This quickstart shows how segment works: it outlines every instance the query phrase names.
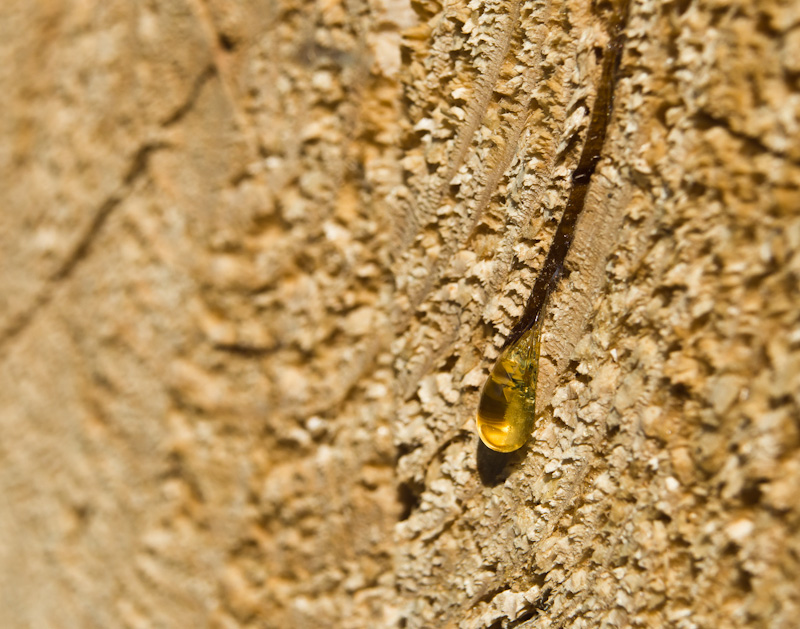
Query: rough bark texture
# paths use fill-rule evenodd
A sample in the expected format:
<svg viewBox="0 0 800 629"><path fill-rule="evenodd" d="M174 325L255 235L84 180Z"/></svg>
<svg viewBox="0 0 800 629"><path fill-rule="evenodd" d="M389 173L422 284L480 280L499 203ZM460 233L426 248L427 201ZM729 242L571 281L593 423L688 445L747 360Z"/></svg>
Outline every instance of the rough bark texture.
<svg viewBox="0 0 800 629"><path fill-rule="evenodd" d="M0 253L0 624L4 627L796 627L800 605L800 1L633 0L610 130L568 261L569 272L550 301L544 326L538 420L529 446L505 458L479 447L472 427L480 386L527 298L565 204L595 94L611 6L588 0L275 0L3 1L0 5Z"/></svg>

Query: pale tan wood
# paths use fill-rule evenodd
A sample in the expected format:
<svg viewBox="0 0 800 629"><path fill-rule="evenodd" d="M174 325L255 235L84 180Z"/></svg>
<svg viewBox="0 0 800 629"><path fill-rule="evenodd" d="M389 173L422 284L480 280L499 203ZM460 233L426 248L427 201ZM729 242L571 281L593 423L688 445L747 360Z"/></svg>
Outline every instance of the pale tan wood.
<svg viewBox="0 0 800 629"><path fill-rule="evenodd" d="M551 299L544 328L538 418L529 446L505 459L479 449L473 426L479 388L527 299L565 204L594 96L610 3L584 0L330 2L189 0L153 2L0 2L0 254L0 627L795 627L800 612L800 214L800 2L634 1L609 137L566 265L570 272Z"/></svg>

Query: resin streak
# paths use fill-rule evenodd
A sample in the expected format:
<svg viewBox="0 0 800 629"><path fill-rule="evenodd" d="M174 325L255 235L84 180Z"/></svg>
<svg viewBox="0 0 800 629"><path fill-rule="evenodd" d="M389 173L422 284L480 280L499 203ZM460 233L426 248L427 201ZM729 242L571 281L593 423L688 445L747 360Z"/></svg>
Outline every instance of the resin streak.
<svg viewBox="0 0 800 629"><path fill-rule="evenodd" d="M617 3L609 25L610 39L605 51L599 82L584 145L576 168L572 176L572 186L566 206L541 271L536 281L522 317L512 331L482 391L477 416L478 433L484 444L494 450L505 452L516 450L524 444L532 430L535 414L535 395L538 370L539 342L545 307L562 274L565 260L574 237L576 224L584 206L591 178L600 159L611 116L614 96L625 39L625 28L628 18L630 0L622 0Z"/></svg>

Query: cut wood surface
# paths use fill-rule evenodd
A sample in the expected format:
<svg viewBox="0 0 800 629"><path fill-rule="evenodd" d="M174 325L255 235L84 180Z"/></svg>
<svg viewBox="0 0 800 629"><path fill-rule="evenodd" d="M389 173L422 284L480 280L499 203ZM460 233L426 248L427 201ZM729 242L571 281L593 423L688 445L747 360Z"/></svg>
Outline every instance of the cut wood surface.
<svg viewBox="0 0 800 629"><path fill-rule="evenodd" d="M561 279L545 310L536 424L528 445L506 456L480 446L473 426L481 385L524 308L565 208L589 123L617 0L189 0L84 2L4 0L0 5L0 599L0 627L510 628L515 627L796 627L800 616L800 0L632 0L608 133Z"/></svg>

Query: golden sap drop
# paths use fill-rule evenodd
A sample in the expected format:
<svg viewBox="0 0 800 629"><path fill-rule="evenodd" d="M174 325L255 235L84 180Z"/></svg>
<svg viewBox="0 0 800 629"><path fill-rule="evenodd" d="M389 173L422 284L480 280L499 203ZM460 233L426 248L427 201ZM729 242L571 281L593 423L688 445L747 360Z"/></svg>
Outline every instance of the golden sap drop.
<svg viewBox="0 0 800 629"><path fill-rule="evenodd" d="M480 438L486 446L493 450L501 452L511 452L521 447L527 440L532 430L535 416L535 403L540 341L541 316L539 321L513 344L505 349L498 358L482 390L477 413L477 428Z"/></svg>

